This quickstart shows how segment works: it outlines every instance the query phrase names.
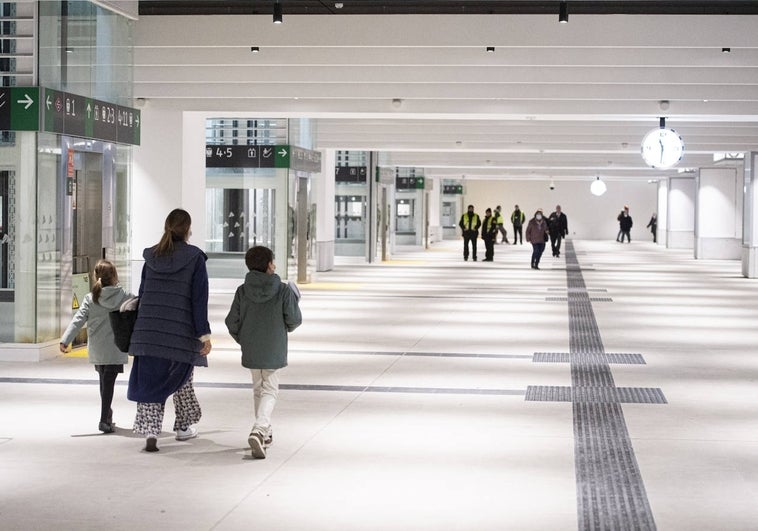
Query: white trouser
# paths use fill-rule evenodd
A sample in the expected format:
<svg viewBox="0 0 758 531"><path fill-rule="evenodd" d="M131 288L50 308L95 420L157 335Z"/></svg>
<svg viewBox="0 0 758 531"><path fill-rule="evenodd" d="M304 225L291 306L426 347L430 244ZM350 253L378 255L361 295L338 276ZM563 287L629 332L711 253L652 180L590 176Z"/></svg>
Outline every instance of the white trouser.
<svg viewBox="0 0 758 531"><path fill-rule="evenodd" d="M271 416L277 400L279 388L280 370L250 369L253 382L253 389L255 422L252 431L256 431L267 437L271 432Z"/></svg>

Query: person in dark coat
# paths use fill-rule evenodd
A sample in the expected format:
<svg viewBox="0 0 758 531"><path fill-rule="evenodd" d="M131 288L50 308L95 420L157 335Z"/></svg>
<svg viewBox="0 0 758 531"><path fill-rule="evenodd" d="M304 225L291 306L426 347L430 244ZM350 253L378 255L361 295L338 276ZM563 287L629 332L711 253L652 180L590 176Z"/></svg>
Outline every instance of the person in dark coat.
<svg viewBox="0 0 758 531"><path fill-rule="evenodd" d="M647 223L647 228L650 228L651 232L653 236L653 242L657 244L657 217L656 213L653 213L648 224Z"/></svg>
<svg viewBox="0 0 758 531"><path fill-rule="evenodd" d="M176 417L173 428L179 441L197 437L197 429L192 426L201 419L201 410L192 385L194 366L207 366L207 356L211 350L210 327L208 320L208 277L205 263L208 257L198 248L187 243L190 234L191 218L188 212L176 208L167 217L162 238L158 244L143 251L145 261L139 293L140 300L137 319L131 339L130 350L134 356L127 396L129 400L137 402L137 411L133 431L146 437L145 451L151 452L158 451L157 439L161 432L166 399L172 394Z"/></svg>
<svg viewBox="0 0 758 531"><path fill-rule="evenodd" d="M617 218L619 225L620 229L617 238L617 242L623 243L624 236L626 236L628 244L630 241L630 231L633 225L632 218L629 213L629 207L624 205L624 209L620 213Z"/></svg>
<svg viewBox="0 0 758 531"><path fill-rule="evenodd" d="M253 385L254 424L247 440L254 458L266 458L266 449L273 443L273 432L271 426L271 417L278 397L280 370L288 365L288 335L303 322L298 303L299 292L294 285L283 283L275 271L273 252L265 246L254 246L247 251L245 261L249 270L242 285L237 288L232 304L225 321L230 334L241 346L243 367L250 369Z"/></svg>
<svg viewBox="0 0 758 531"><path fill-rule="evenodd" d="M487 208L485 212L485 217L481 225L482 232L481 232L485 247L485 257L484 261L490 262L494 260L494 246L501 224L498 223L498 218L492 214L491 208Z"/></svg>
<svg viewBox="0 0 758 531"><path fill-rule="evenodd" d="M461 228L464 240L464 250L463 248L464 261L467 261L469 256L469 243L471 244L473 261L477 261L477 245L478 231L481 225L481 221L479 217L474 211L474 206L470 204L467 208L467 212L462 215L458 225Z"/></svg>
<svg viewBox="0 0 758 531"><path fill-rule="evenodd" d="M514 240L513 244L515 245L520 237L520 243L523 244L523 238L522 227L524 223L525 219L525 215L523 211L522 212L517 204L514 209L511 215L511 222L513 226L514 232L513 238Z"/></svg>
<svg viewBox="0 0 758 531"><path fill-rule="evenodd" d="M555 257L560 257L561 240L568 235L567 222L567 217L561 210L561 205L556 205L555 210L548 218L549 233L551 242L552 254Z"/></svg>
<svg viewBox="0 0 758 531"><path fill-rule="evenodd" d="M549 240L548 233L548 228L547 221L544 219L542 210L538 209L535 213L534 217L528 222L525 235L528 242L532 244L533 250L531 261L531 269L539 269L539 263L545 248L545 242Z"/></svg>

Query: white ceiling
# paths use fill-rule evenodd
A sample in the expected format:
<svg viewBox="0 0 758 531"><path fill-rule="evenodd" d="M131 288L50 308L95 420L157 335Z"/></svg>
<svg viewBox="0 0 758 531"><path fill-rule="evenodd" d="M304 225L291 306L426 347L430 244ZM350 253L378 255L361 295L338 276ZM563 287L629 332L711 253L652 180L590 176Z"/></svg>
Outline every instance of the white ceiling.
<svg viewBox="0 0 758 531"><path fill-rule="evenodd" d="M383 164L424 168L424 174L432 177L572 179L650 179L675 172L648 169L640 157L640 139L663 118L685 139L685 153L679 168L712 166L714 152L758 151L758 16L691 16L573 15L568 24L558 24L557 15L286 16L283 25L273 25L269 16L142 16L136 24L134 98L145 98L147 109L179 109L232 117L316 117L317 148L380 151ZM260 53L251 53L251 45L260 47Z"/></svg>

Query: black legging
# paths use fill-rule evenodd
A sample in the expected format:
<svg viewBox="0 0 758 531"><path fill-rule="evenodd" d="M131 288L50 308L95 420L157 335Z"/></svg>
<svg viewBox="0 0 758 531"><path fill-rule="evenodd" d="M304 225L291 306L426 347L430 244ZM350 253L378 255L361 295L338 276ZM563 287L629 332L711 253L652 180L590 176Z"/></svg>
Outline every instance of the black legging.
<svg viewBox="0 0 758 531"><path fill-rule="evenodd" d="M111 408L114 394L115 383L119 372L110 368L113 366L105 365L100 365L95 367L99 375L101 403L101 410L100 421L108 424L112 424L112 412ZM117 367L122 368L119 364Z"/></svg>

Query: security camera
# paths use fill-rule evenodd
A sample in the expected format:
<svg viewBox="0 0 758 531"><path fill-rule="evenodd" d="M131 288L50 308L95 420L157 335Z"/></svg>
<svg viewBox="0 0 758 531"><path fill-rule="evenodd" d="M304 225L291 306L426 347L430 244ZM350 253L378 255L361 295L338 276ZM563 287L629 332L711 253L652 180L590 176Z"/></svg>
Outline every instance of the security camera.
<svg viewBox="0 0 758 531"><path fill-rule="evenodd" d="M555 185L554 183L550 183L549 188L550 190L554 190L555 189Z"/></svg>

